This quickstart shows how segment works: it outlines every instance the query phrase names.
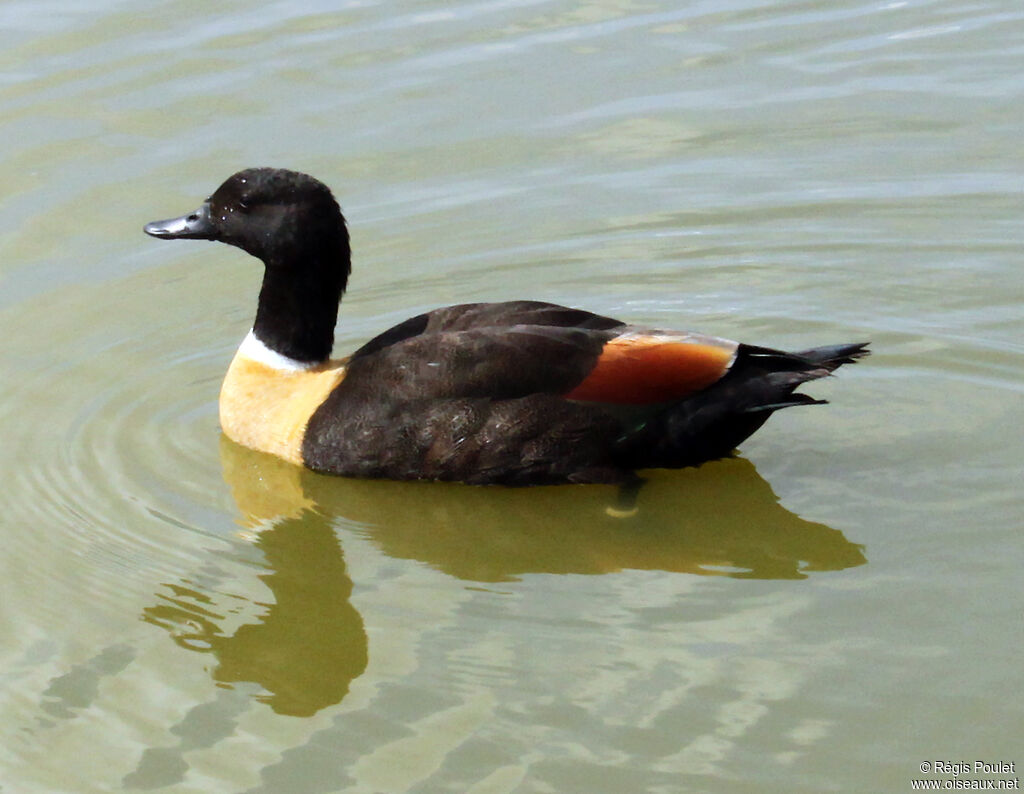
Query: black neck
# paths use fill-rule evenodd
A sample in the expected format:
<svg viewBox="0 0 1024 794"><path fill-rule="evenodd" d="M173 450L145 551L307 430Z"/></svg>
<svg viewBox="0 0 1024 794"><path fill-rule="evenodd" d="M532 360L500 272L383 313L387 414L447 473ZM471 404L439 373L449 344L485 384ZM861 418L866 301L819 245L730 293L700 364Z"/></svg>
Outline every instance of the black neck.
<svg viewBox="0 0 1024 794"><path fill-rule="evenodd" d="M339 303L346 286L350 265L347 241L343 249L306 256L301 261L285 264L267 262L253 330L257 338L271 350L300 362L315 363L326 361L330 356Z"/></svg>

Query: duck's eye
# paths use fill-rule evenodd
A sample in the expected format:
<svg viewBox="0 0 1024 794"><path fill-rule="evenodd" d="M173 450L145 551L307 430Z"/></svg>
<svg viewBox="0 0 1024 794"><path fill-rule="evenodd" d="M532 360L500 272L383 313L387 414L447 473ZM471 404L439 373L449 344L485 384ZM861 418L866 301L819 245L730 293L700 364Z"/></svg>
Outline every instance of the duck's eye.
<svg viewBox="0 0 1024 794"><path fill-rule="evenodd" d="M238 210L243 213L247 213L250 209L250 204L242 200L237 203Z"/></svg>

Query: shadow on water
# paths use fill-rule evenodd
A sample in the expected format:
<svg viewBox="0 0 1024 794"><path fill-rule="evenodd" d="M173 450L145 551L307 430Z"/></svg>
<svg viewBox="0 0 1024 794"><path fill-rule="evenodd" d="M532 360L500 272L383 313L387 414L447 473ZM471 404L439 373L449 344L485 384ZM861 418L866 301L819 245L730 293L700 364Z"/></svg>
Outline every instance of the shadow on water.
<svg viewBox="0 0 1024 794"><path fill-rule="evenodd" d="M632 515L615 517L618 489L612 486L569 486L524 488L480 487L455 484L353 480L319 475L225 441L221 449L225 475L245 521L253 524L311 509L333 524L356 526L388 556L420 561L459 579L477 582L502 582L527 574L602 574L628 569L650 570L763 579L801 579L811 572L839 570L866 563L862 547L849 541L838 531L800 518L780 505L775 494L749 461L739 458L715 462L696 469L649 472Z"/></svg>
<svg viewBox="0 0 1024 794"><path fill-rule="evenodd" d="M221 447L224 472L245 526L249 528L269 570L259 577L274 595L257 620L229 630L230 610L213 604L209 594L187 580L165 585L157 604L144 610L144 620L167 629L180 646L216 656L213 679L223 687L250 681L266 690L258 698L280 714L307 716L341 701L368 663L368 643L362 620L350 601L352 587L336 529L360 532L390 557L420 561L463 581L504 582L528 574L601 574L631 569L764 579L800 579L815 571L835 571L866 563L862 548L828 526L803 520L780 506L774 493L749 461L733 459L679 472L653 472L641 491L633 514L617 518L607 509L615 503L617 490L609 485L513 489L445 484L350 480L319 475L224 440Z"/></svg>

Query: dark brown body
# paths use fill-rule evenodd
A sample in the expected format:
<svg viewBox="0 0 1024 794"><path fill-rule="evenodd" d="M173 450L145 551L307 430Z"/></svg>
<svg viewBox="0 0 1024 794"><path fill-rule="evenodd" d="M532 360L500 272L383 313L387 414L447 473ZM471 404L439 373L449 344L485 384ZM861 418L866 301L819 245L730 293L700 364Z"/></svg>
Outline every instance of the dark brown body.
<svg viewBox="0 0 1024 794"><path fill-rule="evenodd" d="M726 455L763 424L777 407L815 402L792 392L801 382L826 375L838 365L864 353L860 345L813 350L794 355L715 340L734 350L709 386L665 400L643 401L642 385L631 403L572 399L572 394L595 373L603 356L622 338L663 340L673 338L664 332L641 330L604 317L549 304L514 302L450 307L412 320L365 345L349 361L345 378L311 417L301 449L304 463L315 470L351 476L399 479L433 479L518 485L569 482L622 482L640 468L689 466ZM709 337L678 343L677 366L686 367L688 349L699 351ZM659 347L653 344L633 350L638 378L644 375L643 351Z"/></svg>

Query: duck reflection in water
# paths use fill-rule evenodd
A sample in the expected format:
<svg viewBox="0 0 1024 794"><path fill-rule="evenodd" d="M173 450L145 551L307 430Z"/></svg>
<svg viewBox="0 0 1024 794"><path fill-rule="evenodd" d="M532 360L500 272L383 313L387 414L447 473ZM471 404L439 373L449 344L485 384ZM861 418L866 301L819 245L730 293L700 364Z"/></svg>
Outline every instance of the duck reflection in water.
<svg viewBox="0 0 1024 794"><path fill-rule="evenodd" d="M167 629L177 644L190 650L211 653L218 662L211 675L220 686L252 681L265 691L255 697L283 715L310 716L326 706L342 701L351 682L367 668L367 639L361 616L351 604L352 585L338 539L328 519L298 499L287 511L259 522L251 501L245 515L256 546L263 555L267 572L257 575L273 596L272 602L255 604L260 614L257 622L244 623L229 634L224 623L237 623L236 612L252 613L252 605L238 602L244 597L225 595L225 590L211 591L191 580L165 585L164 592L158 593L159 603L144 610L144 620ZM262 508L274 503L263 500Z"/></svg>
<svg viewBox="0 0 1024 794"><path fill-rule="evenodd" d="M368 642L362 619L349 600L353 587L338 538L352 525L389 557L419 561L458 579L473 582L506 582L528 574L605 574L628 569L763 579L801 579L816 571L834 571L865 564L863 549L829 526L804 520L785 509L749 461L733 457L694 469L650 472L633 512L610 510L616 499L615 486L542 487L525 490L445 484L355 480L320 475L222 439L223 470L245 526L249 528L269 572L258 576L274 594L259 620L226 633L227 598L184 580L164 586L157 604L145 610L145 620L168 629L181 647L213 654L218 662L211 675L220 686L252 681L266 691L257 697L281 715L307 716L341 701L368 662Z"/></svg>

